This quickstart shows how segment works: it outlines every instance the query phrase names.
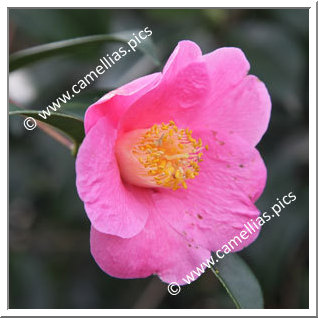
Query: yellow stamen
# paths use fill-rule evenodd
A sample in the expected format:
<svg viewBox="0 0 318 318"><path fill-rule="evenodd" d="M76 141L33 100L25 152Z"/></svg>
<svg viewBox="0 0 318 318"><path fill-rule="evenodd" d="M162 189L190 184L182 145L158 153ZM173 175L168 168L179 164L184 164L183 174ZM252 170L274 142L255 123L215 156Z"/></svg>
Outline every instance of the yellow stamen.
<svg viewBox="0 0 318 318"><path fill-rule="evenodd" d="M181 187L187 190L187 185L186 180L193 179L199 174L200 168L198 163L202 160L204 147L208 151L208 145L202 146L202 142L201 137L197 140L192 137L192 131L188 128L180 130L172 120L167 123L155 124L144 134L139 139L133 149L133 153L138 159L141 164L146 168L146 172L158 185L175 190Z"/></svg>

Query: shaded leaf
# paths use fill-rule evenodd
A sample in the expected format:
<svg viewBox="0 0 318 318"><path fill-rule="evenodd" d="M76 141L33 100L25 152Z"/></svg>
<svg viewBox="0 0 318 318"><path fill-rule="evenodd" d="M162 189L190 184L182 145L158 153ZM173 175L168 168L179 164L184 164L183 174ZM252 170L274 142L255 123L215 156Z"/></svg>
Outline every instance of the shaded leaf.
<svg viewBox="0 0 318 318"><path fill-rule="evenodd" d="M27 117L31 117L40 122L51 126L60 133L67 136L71 140L72 144L71 149L73 154L76 154L79 146L84 138L85 135L83 121L79 115L62 113L56 112L52 112L50 116L44 119L39 115L39 111L33 110L28 110L22 109L10 103L9 108L9 115L21 115ZM43 127L45 126L38 125L47 132L49 131Z"/></svg>
<svg viewBox="0 0 318 318"><path fill-rule="evenodd" d="M94 35L53 42L29 48L12 54L9 59L9 67L10 71L14 70L45 58L51 57L55 55L60 54L76 52L80 49L88 46L89 45L95 45L102 44L106 42L118 42L127 43L132 37L133 30L132 32L127 32L115 34L108 34ZM150 56L156 65L160 65L158 59L156 56L154 46L150 38L147 38L147 40L138 45L136 48Z"/></svg>
<svg viewBox="0 0 318 318"><path fill-rule="evenodd" d="M260 286L255 276L251 270L241 257L236 254L230 253L232 254L225 255L224 259L219 259L218 265L211 269L226 290L229 295L237 308L243 308L247 309L256 308L263 308L263 300L262 291Z"/></svg>
<svg viewBox="0 0 318 318"><path fill-rule="evenodd" d="M66 114L81 120L84 121L84 119L85 113L89 105L88 103L71 102L67 102L69 103L63 105L59 111L59 113Z"/></svg>

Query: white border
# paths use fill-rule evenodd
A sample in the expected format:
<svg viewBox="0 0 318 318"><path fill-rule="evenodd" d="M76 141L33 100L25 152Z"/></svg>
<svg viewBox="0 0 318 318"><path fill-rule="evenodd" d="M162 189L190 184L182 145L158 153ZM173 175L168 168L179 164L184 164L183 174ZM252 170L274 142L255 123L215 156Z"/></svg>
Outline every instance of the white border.
<svg viewBox="0 0 318 318"><path fill-rule="evenodd" d="M122 315L139 316L159 316L168 314L178 316L206 316L211 315L226 316L230 315L237 316L307 316L316 316L316 95L316 3L312 1L275 1L271 0L265 1L230 1L224 0L217 3L209 1L196 0L195 2L176 1L172 4L171 0L160 0L160 7L193 7L193 3L198 7L253 7L257 8L276 7L310 7L309 13L310 19L309 25L310 29L310 48L309 52L310 66L309 98L310 104L309 139L310 176L309 181L309 204L310 210L309 241L310 260L309 269L310 276L309 285L309 309L253 309L245 310L201 309L99 309L7 309L8 292L7 287L8 280L7 273L7 262L1 261L1 285L0 312L1 316L92 316L118 316ZM157 3L142 0L130 1L116 1L112 0L104 1L89 0L90 7L135 7L159 7ZM1 192L1 202L5 202L5 208L2 212L1 233L1 249L3 254L7 254L7 217L5 211L7 207L7 183ZM2 43L7 43L7 7L25 7L26 1L18 0L14 1L5 1L5 7L1 7L1 20ZM53 4L47 2L30 0L26 3L32 7L77 7L79 1L55 0ZM7 75L7 52L2 48L1 53L1 73L3 77ZM1 133L1 145L4 150L8 145L3 136L7 136L7 123L0 125ZM3 106L1 120L7 117L7 110ZM4 92L3 96L7 96L6 87L4 79L1 86ZM7 166L7 158L2 163L2 169ZM7 182L2 177L2 184ZM7 105L5 100L2 106Z"/></svg>

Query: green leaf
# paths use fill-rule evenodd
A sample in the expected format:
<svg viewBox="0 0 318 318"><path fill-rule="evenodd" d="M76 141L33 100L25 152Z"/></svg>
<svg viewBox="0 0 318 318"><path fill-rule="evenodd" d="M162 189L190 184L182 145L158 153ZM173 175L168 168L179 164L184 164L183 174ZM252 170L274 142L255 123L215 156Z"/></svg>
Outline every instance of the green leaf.
<svg viewBox="0 0 318 318"><path fill-rule="evenodd" d="M54 128L55 132L60 134L62 138L62 136L66 136L71 142L70 148L74 156L77 152L78 148L85 136L83 121L80 115L72 114L63 113L59 112L51 112L51 116L47 117L47 119L43 119L39 114L39 111L33 110L28 110L22 109L10 103L9 108L9 115L19 115L27 117L31 117L38 121L46 124ZM42 125L42 129L46 126Z"/></svg>
<svg viewBox="0 0 318 318"><path fill-rule="evenodd" d="M59 113L72 116L83 121L84 121L84 119L85 113L90 104L93 104L93 102L87 103L69 102L66 104L62 105L62 106L59 111Z"/></svg>
<svg viewBox="0 0 318 318"><path fill-rule="evenodd" d="M94 35L75 38L61 41L53 42L29 48L12 54L9 59L9 69L12 71L25 66L31 63L59 54L76 52L84 47L98 45L108 42L119 42L126 43L131 39L133 39L133 31L114 34ZM154 46L151 38L147 38L147 39L136 47L136 48L150 56L155 64L159 66L159 61L155 52Z"/></svg>
<svg viewBox="0 0 318 318"><path fill-rule="evenodd" d="M215 257L218 261L217 265L212 268L213 272L226 290L232 300L237 308L251 309L252 308L263 308L263 297L261 288L255 276L251 270L241 257L236 254L231 253L227 255L222 259Z"/></svg>

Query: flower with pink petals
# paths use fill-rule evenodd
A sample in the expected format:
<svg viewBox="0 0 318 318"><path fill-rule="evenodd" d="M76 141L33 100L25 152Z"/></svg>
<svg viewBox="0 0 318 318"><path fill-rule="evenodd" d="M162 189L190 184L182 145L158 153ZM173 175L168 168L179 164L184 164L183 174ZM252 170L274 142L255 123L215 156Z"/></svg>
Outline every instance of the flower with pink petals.
<svg viewBox="0 0 318 318"><path fill-rule="evenodd" d="M138 278L156 274L165 282L185 283L182 279L210 256L211 251L215 251L243 230L246 222L259 216L259 212L254 203L262 193L266 182L266 168L259 153L255 148L268 126L271 108L270 97L264 84L253 75L247 75L250 66L243 52L237 48L221 48L203 56L200 48L192 41L181 41L173 52L161 73L155 73L135 80L107 94L87 110L84 121L86 136L79 150L76 163L77 189L91 223L91 253L102 270L112 276L120 278ZM258 232L233 249L237 251L252 243L257 236Z"/></svg>

